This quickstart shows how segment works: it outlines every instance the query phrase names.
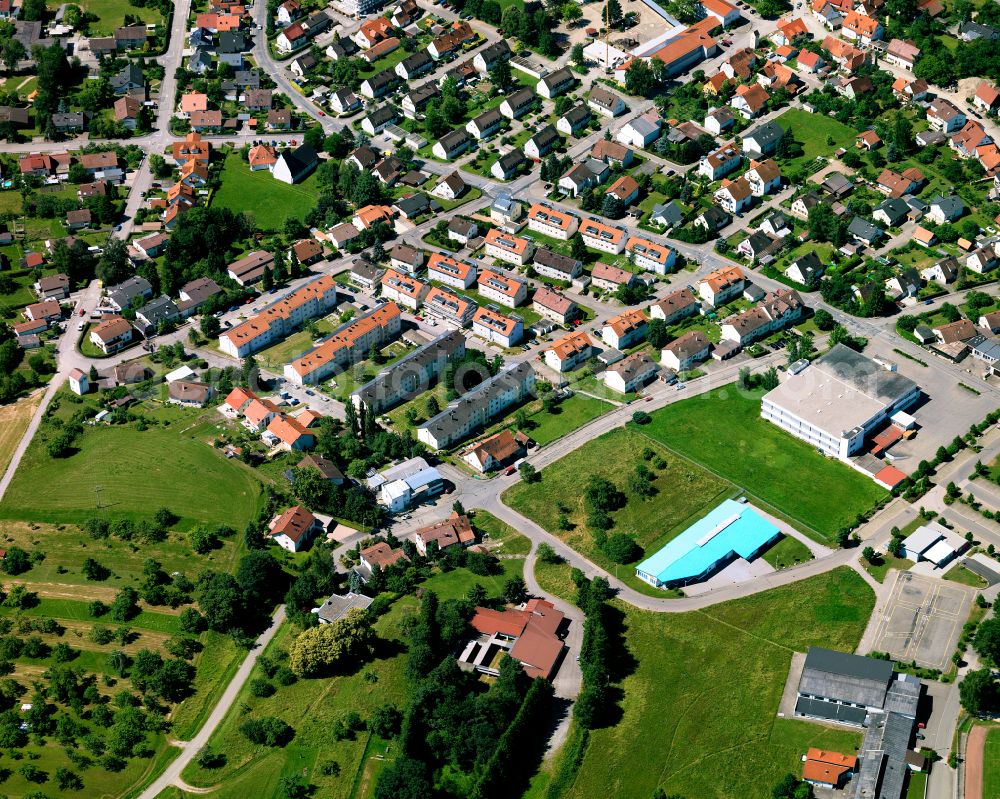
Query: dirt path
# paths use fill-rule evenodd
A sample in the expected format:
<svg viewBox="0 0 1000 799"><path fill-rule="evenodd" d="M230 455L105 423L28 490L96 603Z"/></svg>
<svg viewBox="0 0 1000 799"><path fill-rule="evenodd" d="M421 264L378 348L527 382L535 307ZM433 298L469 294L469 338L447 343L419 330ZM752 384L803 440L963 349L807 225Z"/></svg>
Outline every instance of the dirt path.
<svg viewBox="0 0 1000 799"><path fill-rule="evenodd" d="M91 601L98 600L108 603L112 602L119 590L117 587L27 580L14 578L10 578L6 581L12 584L23 584L30 590L42 597L56 599L67 599L81 601ZM168 615L179 615L184 608L173 608L167 605L157 606L150 605L141 600L137 603L142 610Z"/></svg>
<svg viewBox="0 0 1000 799"><path fill-rule="evenodd" d="M977 725L972 728L967 740L965 762L964 799L983 799L983 769L984 749L988 731L987 727Z"/></svg>

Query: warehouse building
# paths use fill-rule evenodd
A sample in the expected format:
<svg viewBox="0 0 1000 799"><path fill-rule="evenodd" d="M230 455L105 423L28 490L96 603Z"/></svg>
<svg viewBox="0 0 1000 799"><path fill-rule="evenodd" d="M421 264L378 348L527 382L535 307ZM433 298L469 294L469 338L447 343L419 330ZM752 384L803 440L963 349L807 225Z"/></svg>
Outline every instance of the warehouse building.
<svg viewBox="0 0 1000 799"><path fill-rule="evenodd" d="M867 436L895 413L912 405L920 395L920 389L913 381L896 372L890 371L842 344L838 344L809 367L792 376L762 398L761 416L831 456L845 460L862 449Z"/></svg>

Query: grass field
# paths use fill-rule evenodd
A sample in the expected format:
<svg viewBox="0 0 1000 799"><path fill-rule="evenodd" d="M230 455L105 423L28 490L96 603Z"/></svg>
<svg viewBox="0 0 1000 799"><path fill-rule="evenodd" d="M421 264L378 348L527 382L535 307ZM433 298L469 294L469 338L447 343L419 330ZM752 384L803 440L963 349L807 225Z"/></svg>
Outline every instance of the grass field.
<svg viewBox="0 0 1000 799"><path fill-rule="evenodd" d="M893 568L902 571L908 570L913 565L913 561L903 558L898 558L886 553L880 553L881 557L874 565L862 559L862 564L868 573L872 575L879 583L884 582L888 571Z"/></svg>
<svg viewBox="0 0 1000 799"><path fill-rule="evenodd" d="M160 506L169 507L181 520L182 529L200 522L226 524L240 531L256 512L260 483L248 467L227 460L208 443L216 429L212 422L215 411L177 413L173 407L146 412L151 420L161 421L140 432L135 425L87 427L76 443L77 452L68 458L50 458L42 435L35 436L0 506L0 518L55 523L80 523L97 513L96 501L99 495L101 513L110 517L125 516L147 518Z"/></svg>
<svg viewBox="0 0 1000 799"><path fill-rule="evenodd" d="M591 475L606 477L627 493L626 480L637 464L643 463L657 474L652 484L658 493L645 500L630 495L625 507L612 513L614 525L611 531L631 534L648 555L654 552L686 528L692 521L732 493L732 485L676 456L632 430L619 428L593 440L541 471L541 480L535 484L518 483L504 493L504 502L535 521L602 567L614 571L615 567L597 546L593 534L587 527L583 491L587 478ZM618 567L618 576L637 590L656 596L665 595L635 577L633 566ZM652 449L664 462L664 468L655 468L654 461L643 461L643 450ZM573 528L567 531L559 531L559 518L564 512Z"/></svg>
<svg viewBox="0 0 1000 799"><path fill-rule="evenodd" d="M791 536L783 535L779 541L768 549L762 556L766 562L776 569L786 568L812 559L812 554L806 545Z"/></svg>
<svg viewBox="0 0 1000 799"><path fill-rule="evenodd" d="M539 445L545 445L573 431L610 410L613 406L602 400L578 394L562 402L551 411L541 410L528 418L537 425L527 432Z"/></svg>
<svg viewBox="0 0 1000 799"><path fill-rule="evenodd" d="M363 731L353 740L335 740L330 731L333 724L350 710L367 719L376 707L389 703L401 708L406 704L408 686L404 677L405 655L403 624L417 612L418 604L415 596L404 596L374 625L379 636L385 642L375 660L346 675L323 679L306 679L281 688L270 698L256 698L245 686L232 710L209 742L213 751L226 754L227 762L222 768L207 770L193 764L182 774L186 782L195 787L217 787L211 794L217 799L239 799L274 796L280 776L302 772L316 789L316 795L329 799L352 799L371 796L379 767L394 756L393 747ZM423 589L435 591L441 600L464 597L469 587L479 581L491 595L499 595L506 577L522 573L523 559L504 560L504 574L487 578L479 577L463 569L437 574L422 584ZM295 728L295 739L281 750L250 745L237 729L245 717L278 716ZM288 623L277 634L266 652L270 655L286 650L294 634ZM339 777L320 774L317 766L331 760L340 765ZM257 668L252 679L263 675ZM476 523L489 523L481 517Z"/></svg>
<svg viewBox="0 0 1000 799"><path fill-rule="evenodd" d="M841 568L810 580L699 611L682 614L656 614L621 605L627 657L635 669L622 680L622 718L616 726L593 731L578 776L562 795L576 799L628 799L652 796L656 787L693 799L765 799L784 774L801 770L801 757L810 745L850 753L860 744L860 733L775 717L792 654L815 644L852 652L863 631L874 603L874 594L851 569Z"/></svg>
<svg viewBox="0 0 1000 799"><path fill-rule="evenodd" d="M476 510L472 521L475 528L488 536L488 543L497 555L526 555L530 551L531 541L519 533L511 526L484 510Z"/></svg>
<svg viewBox="0 0 1000 799"><path fill-rule="evenodd" d="M798 158L785 160L787 166L797 166L806 164L819 156L830 156L838 148L852 146L856 135L855 131L846 125L828 116L810 113L800 109L789 109L774 120L784 129L791 129L795 140L803 145L804 154ZM834 139L834 144L827 144L827 137Z"/></svg>
<svg viewBox="0 0 1000 799"><path fill-rule="evenodd" d="M981 589L989 587L988 583L978 575L969 570L961 563L957 563L948 570L944 575L944 579L974 588Z"/></svg>
<svg viewBox="0 0 1000 799"><path fill-rule="evenodd" d="M307 330L299 330L283 340L263 350L255 355L257 362L267 367L280 367L290 362L312 348L314 339ZM321 335L332 333L335 328L334 323L326 319L316 319L316 325Z"/></svg>
<svg viewBox="0 0 1000 799"><path fill-rule="evenodd" d="M1000 728L994 728L988 733L984 751L983 799L991 799L995 797L1000 797Z"/></svg>
<svg viewBox="0 0 1000 799"><path fill-rule="evenodd" d="M38 391L30 396L22 398L14 403L0 407L0 474L4 473L35 411L41 402L43 391Z"/></svg>
<svg viewBox="0 0 1000 799"><path fill-rule="evenodd" d="M106 34L112 34L115 28L123 25L125 13L138 17L145 23L159 23L163 20L161 14L154 7L146 8L123 3L118 0L81 0L78 4L82 10L95 14L100 19L91 25L90 29L91 35Z"/></svg>
<svg viewBox="0 0 1000 799"><path fill-rule="evenodd" d="M759 396L737 393L731 388L721 388L692 399L672 404L652 414L652 422L638 429L652 438L722 476L806 526L805 532L815 531L828 542L840 527L851 524L859 514L871 508L888 493L872 481L842 464L817 454L807 443L798 440L761 418ZM802 490L806 486L821 487L821 490Z"/></svg>
<svg viewBox="0 0 1000 799"><path fill-rule="evenodd" d="M288 217L293 216L301 220L314 205L318 196L317 181L315 172L299 184L289 185L275 180L267 170L253 172L238 154L230 153L226 158L221 178L222 185L212 198L213 205L252 215L260 227L266 230L279 230Z"/></svg>

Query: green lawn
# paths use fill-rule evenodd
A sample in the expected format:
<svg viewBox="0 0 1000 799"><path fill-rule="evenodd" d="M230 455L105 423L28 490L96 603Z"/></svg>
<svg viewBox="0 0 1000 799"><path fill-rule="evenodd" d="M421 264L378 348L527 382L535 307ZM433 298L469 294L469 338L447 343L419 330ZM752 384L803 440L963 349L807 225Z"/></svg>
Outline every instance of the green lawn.
<svg viewBox="0 0 1000 799"><path fill-rule="evenodd" d="M296 332L279 342L257 353L255 357L260 364L266 367L278 368L288 363L312 348L314 339L307 330L302 329ZM326 318L316 320L316 325L321 336L334 332L335 325Z"/></svg>
<svg viewBox="0 0 1000 799"><path fill-rule="evenodd" d="M377 621L374 628L384 643L374 660L344 675L321 679L304 679L280 688L270 698L255 698L245 686L229 714L210 740L212 751L226 753L226 765L216 769L203 769L193 763L182 773L185 781L195 787L219 786L211 795L219 799L240 799L275 796L278 781L284 774L303 773L324 799L351 799L371 796L378 767L395 756L395 746L362 732L353 740L336 741L330 732L333 724L349 711L356 711L366 720L375 708L388 703L403 708L407 700L408 685L404 675L406 657L403 624L417 613L418 601L409 594L394 602L388 613ZM507 577L522 573L523 559L503 559L503 574L482 578L462 568L435 575L421 584L423 589L436 591L440 599L463 598L471 585L481 583L491 595L498 596ZM295 728L294 740L283 748L271 749L250 744L237 729L246 717L278 716ZM268 655L285 653L296 631L286 622L267 649ZM340 776L322 775L316 767L331 759L340 765ZM264 676L257 667L251 679Z"/></svg>
<svg viewBox="0 0 1000 799"><path fill-rule="evenodd" d="M253 172L238 154L230 153L226 158L221 178L222 185L212 198L213 205L252 215L260 227L266 230L279 230L287 218L293 216L302 220L307 212L314 207L318 195L317 180L315 171L299 184L289 185L275 180L268 170Z"/></svg>
<svg viewBox="0 0 1000 799"><path fill-rule="evenodd" d="M812 559L812 554L806 545L791 536L782 535L781 539L767 550L762 556L766 562L776 569L786 568Z"/></svg>
<svg viewBox="0 0 1000 799"><path fill-rule="evenodd" d="M488 536L488 543L497 550L497 555L526 555L530 551L531 541L519 533L511 526L484 510L476 510L473 519L473 525L476 530Z"/></svg>
<svg viewBox="0 0 1000 799"><path fill-rule="evenodd" d="M795 140L803 146L804 154L798 158L785 160L784 164L790 166L804 165L818 156L830 156L838 147L851 147L857 134L852 128L828 116L810 113L801 109L789 109L774 120L784 129L791 129ZM827 137L832 137L834 144L827 144Z"/></svg>
<svg viewBox="0 0 1000 799"><path fill-rule="evenodd" d="M158 507L168 507L181 518L182 529L200 522L226 524L240 531L255 515L261 486L250 468L226 459L209 444L218 416L214 411L173 413L171 407L159 415L150 412L150 418L162 421L141 432L135 425L87 427L75 444L77 451L68 458L51 458L46 451L46 427L42 428L32 442L0 506L0 518L55 523L80 523L97 513L98 496L101 514L111 517L149 518Z"/></svg>
<svg viewBox="0 0 1000 799"><path fill-rule="evenodd" d="M1000 729L991 729L987 736L984 752L983 799L989 799L1000 796Z"/></svg>
<svg viewBox="0 0 1000 799"><path fill-rule="evenodd" d="M141 7L123 3L118 0L81 0L78 4L82 10L95 14L100 19L90 25L90 32L92 36L102 34L112 34L116 28L124 24L124 18L126 14L140 18L143 23L159 23L163 20L161 14L153 7Z"/></svg>
<svg viewBox="0 0 1000 799"><path fill-rule="evenodd" d="M765 799L785 773L800 773L802 756L810 745L851 754L860 743L860 732L836 729L775 716L793 651L804 651L813 644L851 652L859 640L874 604L874 593L851 569L841 568L816 578L700 611L682 614L658 614L620 605L625 648L634 670L622 679L621 721L612 727L593 731L577 777L560 796L575 799L626 799L651 797L656 788L691 799Z"/></svg>
<svg viewBox="0 0 1000 799"><path fill-rule="evenodd" d="M571 380L569 387L575 391L583 392L617 402L626 402L635 398L638 394L634 392L622 394L610 388L602 381L589 373L576 379L572 373L566 376Z"/></svg>
<svg viewBox="0 0 1000 799"><path fill-rule="evenodd" d="M733 492L731 485L629 429L618 428L588 443L541 471L541 481L531 484L519 483L510 488L503 497L506 504L533 520L602 567L614 571L615 567L597 546L592 531L587 527L583 491L587 478L593 474L613 481L629 497L626 507L611 513L615 525L611 531L631 534L647 554L651 554L677 535L694 520ZM626 485L628 477L641 462L656 474L653 485L658 493L645 500L630 494ZM638 590L657 596L665 595L635 577L633 566L618 567L618 576ZM657 468L655 460L643 461L643 451L648 448L662 459L663 468ZM559 517L566 516L573 529L559 530Z"/></svg>
<svg viewBox="0 0 1000 799"><path fill-rule="evenodd" d="M978 575L969 570L961 563L957 563L948 570L944 575L944 579L974 588L981 589L989 587L987 582Z"/></svg>
<svg viewBox="0 0 1000 799"><path fill-rule="evenodd" d="M884 582L889 570L894 569L905 571L914 565L913 561L903 558L898 558L882 552L880 558L873 564L863 559L862 564L868 573L870 574L880 583Z"/></svg>
<svg viewBox="0 0 1000 799"><path fill-rule="evenodd" d="M928 776L926 772L918 772L908 771L907 788L904 799L924 799ZM985 791L984 798L1000 794L991 794Z"/></svg>
<svg viewBox="0 0 1000 799"><path fill-rule="evenodd" d="M729 387L714 390L698 397L672 404L652 414L652 423L640 428L643 433L738 485L742 489L806 526L805 532L813 532L828 541L839 528L853 522L859 513L865 512L886 495L885 490L845 465L819 455L814 449L760 418L760 395L739 393Z"/></svg>
<svg viewBox="0 0 1000 799"><path fill-rule="evenodd" d="M528 433L539 445L545 445L573 431L610 410L613 406L602 400L576 393L574 396L562 402L551 411L541 410L528 418L536 424Z"/></svg>

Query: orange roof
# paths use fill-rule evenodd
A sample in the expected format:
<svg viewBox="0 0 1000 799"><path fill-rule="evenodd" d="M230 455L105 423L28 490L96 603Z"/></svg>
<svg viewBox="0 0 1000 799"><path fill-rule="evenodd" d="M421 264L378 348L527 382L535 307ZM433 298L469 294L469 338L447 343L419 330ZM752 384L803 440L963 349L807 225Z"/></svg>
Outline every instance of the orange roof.
<svg viewBox="0 0 1000 799"><path fill-rule="evenodd" d="M200 93L188 93L181 96L181 111L187 113L191 113L208 110L208 99L206 94Z"/></svg>
<svg viewBox="0 0 1000 799"><path fill-rule="evenodd" d="M98 324L92 331L101 341L107 343L131 330L131 324L121 316L110 316L104 321Z"/></svg>
<svg viewBox="0 0 1000 799"><path fill-rule="evenodd" d="M391 224L393 217L393 213L391 208L387 206L373 205L368 205L357 210L355 215L359 220L363 228L367 229L377 223L382 222Z"/></svg>
<svg viewBox="0 0 1000 799"><path fill-rule="evenodd" d="M609 195L613 195L623 201L639 190L639 185L635 179L628 175L622 175L604 192Z"/></svg>
<svg viewBox="0 0 1000 799"><path fill-rule="evenodd" d="M315 516L303 506L299 505L289 508L270 522L269 529L272 536L285 535L296 543L311 530L316 521Z"/></svg>
<svg viewBox="0 0 1000 799"><path fill-rule="evenodd" d="M921 226L918 226L913 233L913 238L920 243L929 244L934 240L935 234L931 231Z"/></svg>
<svg viewBox="0 0 1000 799"><path fill-rule="evenodd" d="M261 144L251 148L248 155L248 162L251 167L275 164L277 160L275 148L265 144Z"/></svg>
<svg viewBox="0 0 1000 799"><path fill-rule="evenodd" d="M180 162L186 162L191 159L208 162L210 158L211 148L211 143L207 141L203 141L201 135L195 131L187 134L184 140L171 143L172 154L175 161Z"/></svg>
<svg viewBox="0 0 1000 799"><path fill-rule="evenodd" d="M705 10L719 15L724 17L736 10L736 7L725 0L701 0L701 4Z"/></svg>
<svg viewBox="0 0 1000 799"><path fill-rule="evenodd" d="M908 477L907 475L895 467L888 464L874 475L874 479L882 484L893 488Z"/></svg>
<svg viewBox="0 0 1000 799"><path fill-rule="evenodd" d="M800 18L795 18L790 20L780 20L777 24L778 28L786 38L791 39L800 35L806 35L808 31L804 21Z"/></svg>
<svg viewBox="0 0 1000 799"><path fill-rule="evenodd" d="M681 60L697 49L711 50L717 44L710 34L719 24L717 20L711 17L706 18L691 26L682 34L665 46L651 55L651 58L657 58L669 67L676 62Z"/></svg>
<svg viewBox="0 0 1000 799"><path fill-rule="evenodd" d="M254 398L246 408L244 412L244 417L256 426L259 426L269 414L274 414L279 413L279 409L270 400Z"/></svg>
<svg viewBox="0 0 1000 799"><path fill-rule="evenodd" d="M722 288L738 281L743 280L745 276L743 270L737 266L724 267L709 274L701 281L705 283L715 292Z"/></svg>
<svg viewBox="0 0 1000 799"><path fill-rule="evenodd" d="M607 225L593 220L587 220L580 228L581 235L585 238L588 237L609 241L616 244L622 241L626 234L625 230L619 227Z"/></svg>
<svg viewBox="0 0 1000 799"><path fill-rule="evenodd" d="M280 414L270 422L267 428L268 432L275 436L285 444L292 445L304 436L311 435L299 422L294 419L283 414Z"/></svg>
<svg viewBox="0 0 1000 799"><path fill-rule="evenodd" d="M260 335L265 334L279 319L282 323L291 317L295 311L310 302L318 300L331 291L336 291L337 281L330 275L323 275L298 288L236 327L222 334L221 338L226 338L238 348L242 345L255 339Z"/></svg>
<svg viewBox="0 0 1000 799"><path fill-rule="evenodd" d="M250 389L239 388L234 388L227 396L224 404L238 411L245 405L258 398Z"/></svg>
<svg viewBox="0 0 1000 799"><path fill-rule="evenodd" d="M858 757L850 755L845 755L841 753L810 747L807 752L807 759L830 764L842 766L852 769L857 767Z"/></svg>
<svg viewBox="0 0 1000 799"><path fill-rule="evenodd" d="M560 361L567 360L583 352L589 351L593 344L589 336L583 331L576 331L556 341L548 349L554 352L556 356Z"/></svg>
<svg viewBox="0 0 1000 799"><path fill-rule="evenodd" d="M396 303L391 301L378 307L372 312L348 325L339 332L333 335L307 354L293 361L290 365L293 370L302 376L310 374L330 361L335 360L340 352L346 348L353 348L359 339L374 329L388 325L392 319L398 318L402 313Z"/></svg>
<svg viewBox="0 0 1000 799"><path fill-rule="evenodd" d="M425 307L435 308L440 311L445 310L455 319L464 319L467 312L472 302L456 294L436 286L432 286L424 300Z"/></svg>
<svg viewBox="0 0 1000 799"><path fill-rule="evenodd" d="M527 239L502 233L497 228L491 228L488 232L485 238L485 243L493 245L514 253L520 256L524 256L530 243ZM484 275L490 270L484 270Z"/></svg>
<svg viewBox="0 0 1000 799"><path fill-rule="evenodd" d="M528 212L528 218L546 226L557 228L563 230L569 230L572 226L575 217L571 214L556 210L537 203L532 205Z"/></svg>
<svg viewBox="0 0 1000 799"><path fill-rule="evenodd" d="M643 311L638 309L631 309L625 311L619 315L608 320L606 326L611 328L615 333L619 337L639 328L648 321Z"/></svg>
<svg viewBox="0 0 1000 799"><path fill-rule="evenodd" d="M990 108L1000 102L1000 91L983 80L978 86L975 95L975 97L986 103Z"/></svg>
<svg viewBox="0 0 1000 799"><path fill-rule="evenodd" d="M462 280L466 280L470 273L475 267L463 261L438 253L433 253L428 260L428 272L440 272L451 277L456 277Z"/></svg>
<svg viewBox="0 0 1000 799"><path fill-rule="evenodd" d="M390 268L388 268L380 281L384 291L387 288L412 298L419 298L427 284L420 280Z"/></svg>
<svg viewBox="0 0 1000 799"><path fill-rule="evenodd" d="M390 21L384 17L379 16L366 20L360 27L358 32L363 35L370 41L376 41L390 35L393 29Z"/></svg>
<svg viewBox="0 0 1000 799"><path fill-rule="evenodd" d="M875 33L880 23L878 19L864 15L854 11L850 11L846 16L844 20L843 27L856 33L861 36L870 37Z"/></svg>
<svg viewBox="0 0 1000 799"><path fill-rule="evenodd" d="M628 239L626 243L626 251L631 252L641 247L643 257L658 261L660 263L666 263L671 253L671 248L640 237L632 237Z"/></svg>
<svg viewBox="0 0 1000 799"><path fill-rule="evenodd" d="M512 610L499 611L487 608L477 607L476 612L470 623L478 632L489 635L498 634L514 637L521 635L527 623L529 615L526 611Z"/></svg>
<svg viewBox="0 0 1000 799"><path fill-rule="evenodd" d="M809 781L817 782L834 785L838 784L843 775L847 773L849 769L845 767L828 764L811 760L807 760L803 767L803 779Z"/></svg>
<svg viewBox="0 0 1000 799"><path fill-rule="evenodd" d="M478 324L487 327L508 337L513 333L519 321L485 307L479 307L473 314L473 324Z"/></svg>

